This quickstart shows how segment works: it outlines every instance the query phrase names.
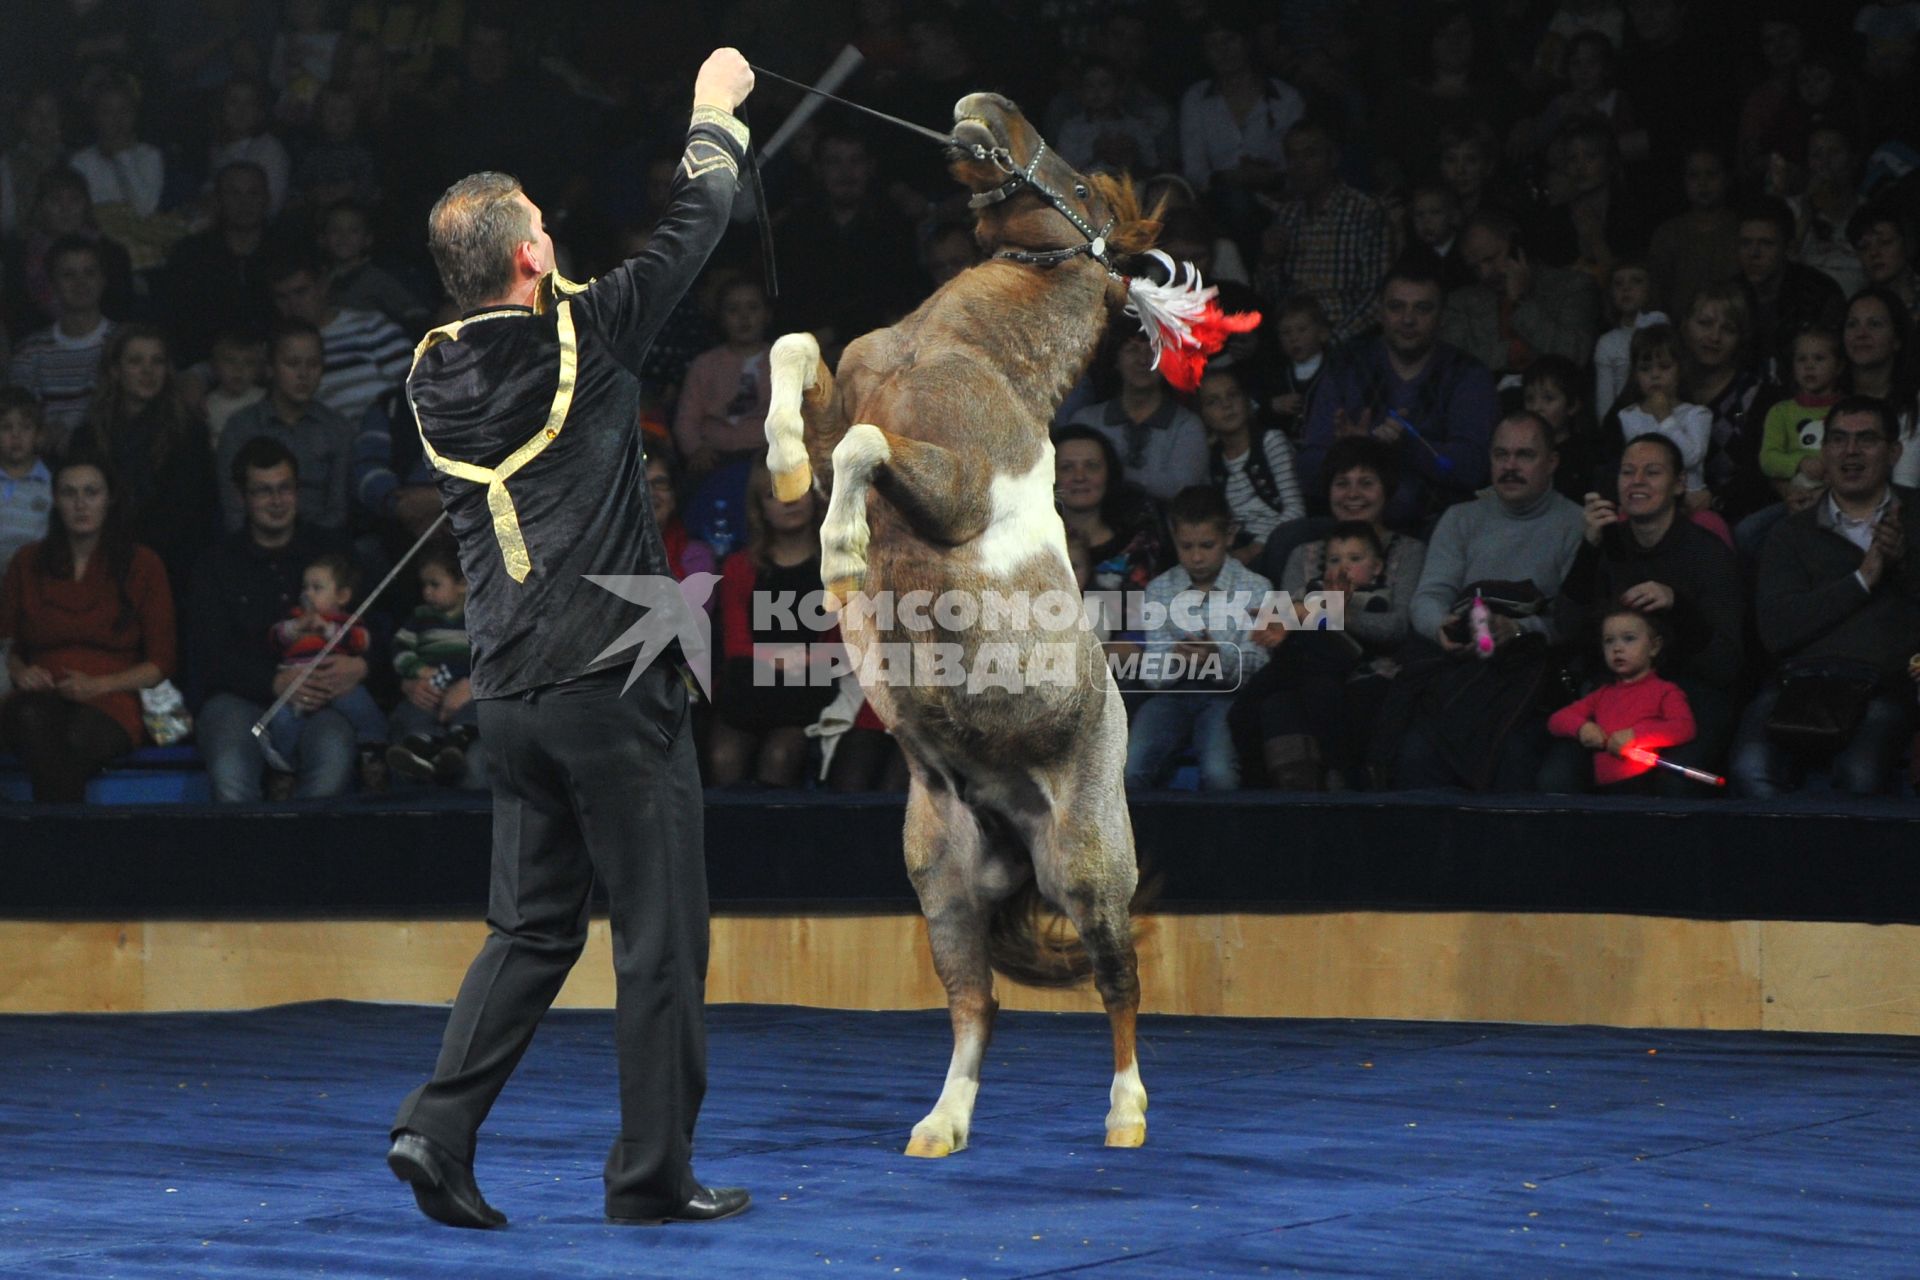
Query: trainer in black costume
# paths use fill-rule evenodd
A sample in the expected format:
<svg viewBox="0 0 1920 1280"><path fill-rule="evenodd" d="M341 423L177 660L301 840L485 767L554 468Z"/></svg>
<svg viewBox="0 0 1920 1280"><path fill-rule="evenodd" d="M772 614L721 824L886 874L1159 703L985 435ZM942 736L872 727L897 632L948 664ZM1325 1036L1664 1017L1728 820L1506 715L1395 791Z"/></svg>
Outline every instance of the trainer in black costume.
<svg viewBox="0 0 1920 1280"><path fill-rule="evenodd" d="M711 54L696 81L692 122L668 206L644 253L585 286L561 279L537 208L505 174L476 174L448 189L429 218L432 247L448 292L467 314L422 341L407 386L471 587L466 614L473 647L472 682L495 802L488 937L458 992L432 1078L400 1105L388 1162L430 1217L456 1226L489 1227L506 1222L482 1197L471 1172L477 1132L583 948L596 875L610 900L622 1125L605 1165L606 1213L619 1221L693 1221L726 1217L747 1207L745 1190L705 1188L692 1169L693 1132L707 1082L703 1012L708 940L702 797L688 717L689 693L678 663L656 659L623 694L633 651L594 662L637 619L636 609L586 575L668 575L668 561L651 513L639 419L641 360L656 331L693 282L727 226L748 131L731 113L752 89L752 73L733 49Z"/></svg>

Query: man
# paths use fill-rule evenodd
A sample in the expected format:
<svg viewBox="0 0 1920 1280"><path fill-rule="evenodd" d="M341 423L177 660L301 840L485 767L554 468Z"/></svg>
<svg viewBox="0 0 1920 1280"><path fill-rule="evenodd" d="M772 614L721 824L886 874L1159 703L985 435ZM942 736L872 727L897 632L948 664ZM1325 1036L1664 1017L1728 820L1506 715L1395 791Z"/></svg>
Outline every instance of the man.
<svg viewBox="0 0 1920 1280"><path fill-rule="evenodd" d="M1845 300L1838 287L1826 274L1788 259L1788 246L1793 243L1796 222L1788 205L1774 197L1761 197L1740 210L1736 250L1752 317L1753 346L1748 359L1763 376L1774 376L1789 357L1788 346L1796 334L1810 326L1839 331L1844 320Z"/></svg>
<svg viewBox="0 0 1920 1280"><path fill-rule="evenodd" d="M1590 277L1576 271L1539 264L1529 259L1518 222L1503 212L1483 209L1468 220L1460 235L1460 257L1478 281L1448 294L1441 332L1443 339L1482 362L1497 374L1522 374L1538 356L1554 352L1585 365L1593 356L1597 325L1597 301Z"/></svg>
<svg viewBox="0 0 1920 1280"><path fill-rule="evenodd" d="M1730 780L1739 794L1768 797L1797 784L1808 760L1770 729L1786 680L1851 680L1868 692L1865 706L1831 755L1835 790L1864 795L1881 792L1913 733L1914 694L1906 666L1920 636L1920 513L1914 491L1894 488L1889 481L1901 451L1894 414L1885 402L1869 397L1846 397L1828 411L1821 451L1829 486L1825 499L1782 520L1762 548L1756 597L1759 639L1776 664L1742 718L1730 761ZM1830 684L1814 697L1834 712L1846 695Z"/></svg>
<svg viewBox="0 0 1920 1280"><path fill-rule="evenodd" d="M317 555L343 549L335 538L301 519L297 460L284 444L265 438L250 441L232 457L229 474L244 509L244 525L207 550L194 565L186 617L187 699L197 710L197 737L216 803L258 802L262 797L263 753L250 728L293 679L296 672L280 669L268 633L301 599L303 571ZM358 756L353 725L326 704L366 680L368 665L364 658L334 654L301 687L294 704L307 718L293 763L295 799L345 795L353 782Z"/></svg>
<svg viewBox="0 0 1920 1280"><path fill-rule="evenodd" d="M314 524L329 530L344 530L349 518L348 491L355 449L354 425L315 399L322 375L324 348L319 332L305 320L284 320L276 323L269 342L268 395L231 415L221 436L216 456L216 473L231 470L241 449L256 437L272 438L285 446L298 460L303 511ZM227 529L238 530L245 519L242 495L236 490L221 495Z"/></svg>
<svg viewBox="0 0 1920 1280"><path fill-rule="evenodd" d="M1398 745L1395 785L1408 789L1460 785L1502 791L1528 790L1537 770L1545 717L1535 709L1552 647L1564 638L1553 607L1582 540L1582 509L1552 489L1557 458L1551 429L1536 415L1524 411L1504 417L1495 428L1489 454L1494 484L1474 501L1449 508L1435 528L1409 609L1410 628L1441 660L1403 671L1393 695L1406 730ZM1536 609L1516 617L1495 610L1489 622L1495 651L1485 662L1479 658L1463 604L1481 584L1504 583L1510 591L1533 587Z"/></svg>
<svg viewBox="0 0 1920 1280"><path fill-rule="evenodd" d="M1853 248L1866 284L1888 288L1904 301L1911 317L1920 318L1920 274L1913 266L1914 239L1910 225L1899 211L1889 206L1876 204L1863 207L1850 218L1846 230L1847 240Z"/></svg>
<svg viewBox="0 0 1920 1280"><path fill-rule="evenodd" d="M1178 401L1155 366L1147 335L1136 327L1113 349L1119 389L1112 399L1087 406L1073 415L1069 425L1089 425L1100 431L1113 445L1125 468L1125 478L1161 502L1168 502L1184 488L1209 483L1207 430L1197 415Z"/></svg>
<svg viewBox="0 0 1920 1280"><path fill-rule="evenodd" d="M266 172L250 161L239 161L221 168L214 181L215 222L210 229L179 241L169 255L161 287L176 363L183 368L208 358L215 336L223 331L265 332L271 313L258 270L266 250L269 193Z"/></svg>
<svg viewBox="0 0 1920 1280"><path fill-rule="evenodd" d="M705 1084L704 990L707 917L700 786L688 716L689 691L674 664L658 660L629 678L630 655L601 656L634 622L631 608L585 575L669 575L651 506L637 421L640 356L726 229L748 132L730 113L750 92L754 77L736 50L719 49L696 77L693 118L670 205L648 252L583 288L558 279L541 213L511 177L479 172L451 186L429 215L430 244L445 287L466 318L431 334L407 382L471 586L466 615L473 648L472 686L491 763L496 817L488 937L457 997L432 1079L401 1103L387 1160L428 1216L453 1226L487 1228L506 1221L481 1195L471 1169L476 1133L583 947L595 878L607 889L614 943L622 1127L605 1166L606 1213L617 1222L697 1221L724 1218L747 1208L746 1190L706 1188L694 1178L690 1148Z"/></svg>
<svg viewBox="0 0 1920 1280"><path fill-rule="evenodd" d="M1732 727L1732 690L1742 668L1743 604L1738 562L1732 548L1681 512L1687 489L1679 446L1667 436L1647 433L1628 443L1618 466L1618 503L1595 493L1586 494L1584 540L1561 594L1586 609L1582 624L1589 639L1607 610L1625 605L1648 613L1663 634L1658 670L1686 694L1696 725L1694 741L1664 751L1669 760L1716 772ZM1592 783L1591 752L1570 740L1555 740L1542 766L1539 785L1541 791L1585 792ZM1653 782L1660 793L1678 796L1701 794L1697 784L1669 771L1660 771Z"/></svg>
<svg viewBox="0 0 1920 1280"><path fill-rule="evenodd" d="M831 367L847 342L904 314L917 300L913 250L907 221L874 193L875 166L867 141L859 134L841 129L823 133L815 143L812 161L818 196L798 201L774 218L778 258L784 278L778 305L780 330L806 329L814 334Z"/></svg>
<svg viewBox="0 0 1920 1280"><path fill-rule="evenodd" d="M32 392L41 402L46 436L43 448L52 455L63 452L73 432L83 423L98 379L101 357L114 325L101 311L106 285L105 264L98 243L81 236L67 236L53 243L46 256L57 318L54 324L23 339L13 355L9 369L9 381Z"/></svg>
<svg viewBox="0 0 1920 1280"><path fill-rule="evenodd" d="M397 325L379 312L338 306L329 299L324 273L309 260L294 257L269 266L264 274L275 309L281 319L301 321L318 329L324 348L323 372L314 399L351 423L358 423L375 398L404 379L411 362L412 344Z"/></svg>
<svg viewBox="0 0 1920 1280"><path fill-rule="evenodd" d="M1392 239L1386 215L1380 204L1349 186L1339 177L1339 150L1331 129L1322 122L1306 120L1294 125L1285 137L1286 181L1291 197L1282 202L1262 240L1263 263L1258 272L1259 291L1277 306L1296 293L1310 293L1322 303L1337 342L1354 337L1373 320L1369 303L1392 261Z"/></svg>
<svg viewBox="0 0 1920 1280"><path fill-rule="evenodd" d="M1382 334L1356 340L1330 355L1322 379L1309 400L1300 472L1309 488L1324 484L1320 470L1329 445L1341 435L1370 435L1393 447L1401 478L1383 516L1394 529L1419 533L1449 504L1467 499L1486 482L1488 436L1498 411L1493 380L1482 363L1437 338L1443 300L1438 280L1428 268L1404 262L1388 272L1378 308ZM1394 416L1412 424L1415 438Z"/></svg>
<svg viewBox="0 0 1920 1280"><path fill-rule="evenodd" d="M1463 260L1460 236L1464 217L1457 192L1449 185L1437 181L1414 186L1407 200L1409 237L1405 253L1419 260L1438 275L1445 291L1450 295L1456 290L1475 283L1477 277Z"/></svg>

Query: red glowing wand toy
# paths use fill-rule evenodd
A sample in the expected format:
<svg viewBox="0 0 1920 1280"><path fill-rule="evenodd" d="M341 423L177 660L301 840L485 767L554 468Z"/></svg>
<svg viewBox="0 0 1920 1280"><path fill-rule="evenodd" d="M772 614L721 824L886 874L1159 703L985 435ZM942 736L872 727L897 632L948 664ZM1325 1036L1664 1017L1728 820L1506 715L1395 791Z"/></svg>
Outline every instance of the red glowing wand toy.
<svg viewBox="0 0 1920 1280"><path fill-rule="evenodd" d="M1650 749L1628 743L1620 752L1622 758L1644 765L1661 767L1677 772L1691 780L1715 787L1727 786L1726 778L1664 759Z"/></svg>

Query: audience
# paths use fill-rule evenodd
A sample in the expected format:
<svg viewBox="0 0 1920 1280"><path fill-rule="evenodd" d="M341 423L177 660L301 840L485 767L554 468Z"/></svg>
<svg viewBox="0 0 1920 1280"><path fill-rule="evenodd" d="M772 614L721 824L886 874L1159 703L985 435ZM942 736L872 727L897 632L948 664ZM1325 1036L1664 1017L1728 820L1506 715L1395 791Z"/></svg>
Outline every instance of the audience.
<svg viewBox="0 0 1920 1280"><path fill-rule="evenodd" d="M464 619L468 588L455 545L449 538L432 542L415 557L421 601L408 623L394 634L394 664L403 696L393 709L390 723L396 740L386 756L394 772L418 780L479 790L486 785L485 756L478 743L478 712L471 693L471 645Z"/></svg>
<svg viewBox="0 0 1920 1280"><path fill-rule="evenodd" d="M1700 791L1608 750L1622 727L1651 742L1639 702L1666 680L1684 696L1696 733L1661 749L1761 795L1830 771L1839 791L1885 789L1912 748L1912 688L1895 678L1916 651L1900 503L1920 484L1920 274L1915 242L1914 23L1899 5L1743 9L1660 0L1432 6L1402 39L1351 39L1352 5L1281 6L1273 16L1187 0L1059 20L1007 4L889 15L873 5L792 17L729 0L712 20L869 51L851 95L937 127L964 91L1005 91L1076 166L1128 179L1164 218L1160 246L1197 266L1226 309L1264 312L1189 395L1169 390L1124 322L1061 410L1053 443L1057 499L1083 589L1143 592L1177 565L1165 505L1200 487L1229 512L1223 567L1345 605L1345 631L1271 627L1248 633L1250 687L1224 701L1238 776L1291 789L1421 784ZM553 24L523 1L423 6L294 2L237 43L172 5L153 45L74 45L66 24L20 26L9 65L37 70L0 96L0 563L37 564L51 541L62 453L95 460L113 525L159 564L176 613L203 752L223 801L263 795L261 746L246 731L281 687L268 630L296 605L302 575L347 536L365 564L336 562L331 591L395 563L442 514L403 387L414 343L447 310L419 233L426 207L452 177L481 166L517 172L541 198L567 276L585 280L648 246L684 126L650 76L605 94L604 20ZM642 363L648 477L672 572L689 579L738 546L741 477L762 448L768 338L811 328L830 357L980 261L970 215L934 147L822 114L765 165L778 271L749 220L733 227ZM452 643L457 565L404 571L368 620L373 654L334 654L279 725L299 728L264 787L336 795L381 771L346 719L363 702L394 717L400 770L477 785L485 762L459 678L394 680L382 638L430 594L412 637ZM901 755L870 709L822 684L716 709L717 776L855 790L898 783ZM753 501L762 559L727 558L734 581L807 581L810 515ZM141 738L81 716L60 793ZM1439 656L1471 631L1476 593L1498 642L1485 662ZM1587 512L1571 573L1560 560L1571 514L1548 487ZM1099 621L1115 653L1141 638L1124 612ZM1588 716L1553 738L1537 710L1578 705ZM1506 462L1489 474L1490 437L1505 410ZM1459 725L1432 713L1449 697L1468 709ZM1823 438L1845 404L1850 440Z"/></svg>

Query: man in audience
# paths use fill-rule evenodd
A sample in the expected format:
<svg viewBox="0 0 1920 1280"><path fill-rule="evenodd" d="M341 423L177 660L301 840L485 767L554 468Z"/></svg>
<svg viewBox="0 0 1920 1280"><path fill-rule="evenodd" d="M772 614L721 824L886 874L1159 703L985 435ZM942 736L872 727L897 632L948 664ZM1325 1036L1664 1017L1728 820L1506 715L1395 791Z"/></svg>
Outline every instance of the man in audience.
<svg viewBox="0 0 1920 1280"><path fill-rule="evenodd" d="M1775 197L1762 197L1741 209L1736 249L1753 319L1754 350L1747 353L1748 362L1764 375L1775 372L1776 363L1785 359L1785 349L1796 334L1811 326L1838 331L1844 319L1845 301L1838 287L1827 274L1788 259L1788 247L1795 242L1795 218L1787 205Z"/></svg>
<svg viewBox="0 0 1920 1280"><path fill-rule="evenodd" d="M1390 732L1380 735L1390 754L1392 730L1402 728L1393 778L1403 788L1466 786L1483 790L1530 790L1539 762L1546 718L1538 705L1556 645L1565 639L1557 599L1583 539L1582 509L1554 490L1552 482L1558 459L1551 429L1540 417L1525 411L1503 417L1493 432L1490 454L1493 487L1471 502L1449 507L1434 530L1410 608L1410 627L1425 651L1442 657L1407 669L1397 678L1386 716ZM1469 611L1476 591L1496 597L1488 624L1492 652L1480 652Z"/></svg>
<svg viewBox="0 0 1920 1280"><path fill-rule="evenodd" d="M245 445L257 438L270 438L284 445L298 460L303 507L312 523L330 530L342 530L348 522L348 492L355 450L354 425L315 398L323 369L324 346L318 330L307 320L282 320L274 326L269 345L268 395L262 400L233 414L222 434L216 456L217 473L227 474ZM241 490L234 488L221 494L227 529L241 528L244 514Z"/></svg>
<svg viewBox="0 0 1920 1280"><path fill-rule="evenodd" d="M1849 220L1846 235L1855 252L1867 285L1890 288L1907 304L1910 315L1920 318L1920 275L1913 266L1914 237L1910 223L1898 210L1889 205L1876 203L1862 208Z"/></svg>
<svg viewBox="0 0 1920 1280"><path fill-rule="evenodd" d="M1827 414L1821 450L1829 491L1819 502L1780 521L1761 551L1756 604L1760 640L1773 664L1741 721L1730 764L1730 779L1739 794L1766 797L1797 785L1811 763L1830 758L1833 789L1855 795L1881 792L1913 734L1915 696L1906 670L1920 642L1920 506L1914 491L1894 488L1890 479L1901 452L1896 415L1883 400L1851 396L1836 403ZM1824 735L1808 727L1824 717L1831 727Z"/></svg>
<svg viewBox="0 0 1920 1280"><path fill-rule="evenodd" d="M1493 380L1484 364L1438 338L1443 303L1440 284L1429 268L1403 262L1388 272L1378 306L1382 334L1358 339L1329 354L1326 368L1308 406L1300 470L1305 488L1316 488L1327 449L1339 435L1371 435L1393 447L1402 477L1383 517L1393 529L1418 533L1449 504L1469 498L1487 479L1487 440L1498 411Z"/></svg>
<svg viewBox="0 0 1920 1280"><path fill-rule="evenodd" d="M46 255L57 318L52 326L27 336L15 350L9 367L10 382L31 392L41 403L47 452L62 452L69 438L84 421L99 374L102 353L114 325L100 310L106 287L104 262L98 242L81 236L67 236L55 242Z"/></svg>
<svg viewBox="0 0 1920 1280"><path fill-rule="evenodd" d="M801 328L813 332L831 364L847 342L900 316L921 297L911 239L904 219L876 195L875 166L868 142L858 133L839 129L823 133L814 144L813 169L818 195L796 201L773 218L782 280L777 333Z"/></svg>
<svg viewBox="0 0 1920 1280"><path fill-rule="evenodd" d="M1741 578L1734 550L1684 514L1685 472L1679 446L1667 436L1649 432L1628 443L1619 462L1617 503L1597 493L1586 495L1584 541L1561 594L1584 610L1579 638L1586 657L1594 657L1599 625L1609 610L1624 607L1643 611L1662 633L1659 673L1680 687L1692 711L1696 727L1694 740L1663 752L1669 760L1718 773L1733 724L1733 689L1741 670L1744 631ZM1584 792L1592 780L1591 753L1572 740L1556 740L1542 764L1540 790ZM1662 794L1700 795L1699 785L1669 771L1659 771L1653 783Z"/></svg>
<svg viewBox="0 0 1920 1280"><path fill-rule="evenodd" d="M214 226L180 241L170 253L160 289L165 319L178 365L185 367L206 359L215 336L223 330L265 331L271 314L259 269L267 248L268 184L266 173L256 164L242 160L223 167L214 179Z"/></svg>
<svg viewBox="0 0 1920 1280"><path fill-rule="evenodd" d="M1285 138L1287 199L1282 201L1262 240L1262 259L1257 281L1261 293L1277 305L1302 292L1320 300L1337 341L1349 340L1374 320L1370 303L1393 258L1392 237L1385 212L1379 203L1341 180L1338 144L1328 124L1309 119L1292 126Z"/></svg>
<svg viewBox="0 0 1920 1280"><path fill-rule="evenodd" d="M342 549L333 537L299 519L300 489L295 456L284 445L271 439L253 439L233 456L229 475L244 511L244 525L203 554L194 569L186 619L188 701L197 711L197 737L217 803L260 801L264 756L250 728L294 678L294 669L280 669L268 633L301 599L303 570L318 554ZM295 757L294 798L341 796L351 787L358 759L354 728L347 717L328 708L332 699L362 684L369 672L365 659L335 654L324 660L295 697L306 720Z"/></svg>
<svg viewBox="0 0 1920 1280"><path fill-rule="evenodd" d="M1459 255L1478 281L1448 294L1441 330L1443 338L1500 374L1522 374L1537 356L1554 352L1583 365L1592 359L1597 329L1597 296L1589 275L1530 261L1518 221L1501 211L1486 208L1469 219L1459 236Z"/></svg>
<svg viewBox="0 0 1920 1280"><path fill-rule="evenodd" d="M324 350L324 367L315 400L348 421L356 423L384 390L403 382L412 361L412 345L397 324L378 312L339 306L330 301L323 273L307 258L287 258L269 266L264 274L276 312L281 319L303 321L318 329Z"/></svg>

